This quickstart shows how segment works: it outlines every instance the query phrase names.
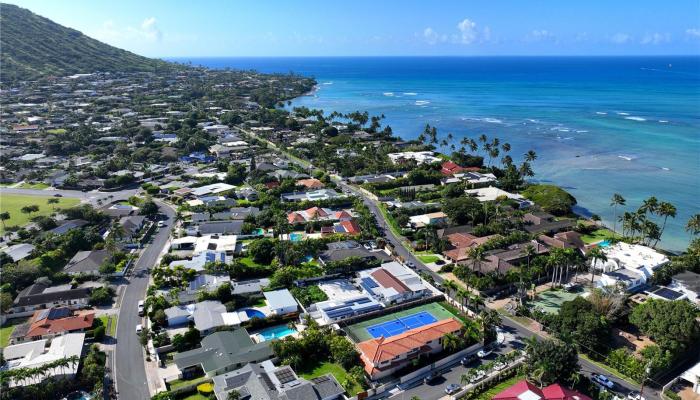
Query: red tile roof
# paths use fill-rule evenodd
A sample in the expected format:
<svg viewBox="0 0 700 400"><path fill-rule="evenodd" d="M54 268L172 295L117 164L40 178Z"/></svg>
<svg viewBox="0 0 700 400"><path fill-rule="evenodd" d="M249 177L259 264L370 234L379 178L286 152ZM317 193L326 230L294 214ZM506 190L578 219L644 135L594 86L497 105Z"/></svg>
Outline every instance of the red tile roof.
<svg viewBox="0 0 700 400"><path fill-rule="evenodd" d="M361 229L357 223L357 222L353 220L348 220L350 221L344 221L340 222L341 225L344 229L346 233L351 234L359 234L361 230Z"/></svg>
<svg viewBox="0 0 700 400"><path fill-rule="evenodd" d="M454 175L452 174L458 173L464 170L464 168L451 161L447 161L442 164L441 172L445 175Z"/></svg>
<svg viewBox="0 0 700 400"><path fill-rule="evenodd" d="M319 189L324 187L325 185L319 180L314 178L311 178L307 179L302 179L297 181L296 184L300 186L303 186L310 189Z"/></svg>
<svg viewBox="0 0 700 400"><path fill-rule="evenodd" d="M380 285L386 288L390 287L394 289L399 293L405 293L410 291L408 287L404 283L399 280L392 274L388 271L383 268L379 268L370 274Z"/></svg>
<svg viewBox="0 0 700 400"><path fill-rule="evenodd" d="M35 337L52 334L52 335L62 333L82 330L90 328L93 324L95 313L87 311L77 312L70 316L57 319L49 319L47 318L39 319L41 315L46 313L49 310L40 310L35 312L30 322L30 326L25 337Z"/></svg>
<svg viewBox="0 0 700 400"><path fill-rule="evenodd" d="M449 333L454 333L458 331L462 328L462 324L455 318L449 318L407 331L401 334L387 338L380 337L362 342L357 345L365 362L365 369L371 374L374 369L376 364L391 360L397 356L405 354L413 350L422 348L430 342L441 338Z"/></svg>
<svg viewBox="0 0 700 400"><path fill-rule="evenodd" d="M493 400L520 400L519 396L528 391L532 392L543 400L591 400L590 398L580 393L557 384L553 384L541 389L525 380L522 380L492 397Z"/></svg>

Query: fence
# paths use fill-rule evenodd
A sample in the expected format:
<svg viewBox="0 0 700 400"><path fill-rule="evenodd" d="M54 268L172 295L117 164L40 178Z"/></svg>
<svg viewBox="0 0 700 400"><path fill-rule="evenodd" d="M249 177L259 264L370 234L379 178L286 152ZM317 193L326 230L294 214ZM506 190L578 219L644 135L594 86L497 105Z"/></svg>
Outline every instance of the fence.
<svg viewBox="0 0 700 400"><path fill-rule="evenodd" d="M335 322L342 328L361 322L384 315L425 304L436 302L444 300L444 295L440 294L440 295L433 296L403 303L393 306L351 317Z"/></svg>

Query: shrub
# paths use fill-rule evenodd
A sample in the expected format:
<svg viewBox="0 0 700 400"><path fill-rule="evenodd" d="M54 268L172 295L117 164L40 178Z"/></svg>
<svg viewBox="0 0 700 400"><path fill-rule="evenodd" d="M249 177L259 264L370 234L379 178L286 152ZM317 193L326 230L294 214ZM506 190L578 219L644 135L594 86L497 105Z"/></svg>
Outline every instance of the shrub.
<svg viewBox="0 0 700 400"><path fill-rule="evenodd" d="M522 192L523 196L532 201L546 211L555 215L564 215L572 213L572 207L577 203L575 198L570 194L564 190L556 186L552 185L541 184L539 185L532 185Z"/></svg>
<svg viewBox="0 0 700 400"><path fill-rule="evenodd" d="M197 385L197 389L198 393L199 393L206 396L212 393L214 389L212 384L208 382Z"/></svg>

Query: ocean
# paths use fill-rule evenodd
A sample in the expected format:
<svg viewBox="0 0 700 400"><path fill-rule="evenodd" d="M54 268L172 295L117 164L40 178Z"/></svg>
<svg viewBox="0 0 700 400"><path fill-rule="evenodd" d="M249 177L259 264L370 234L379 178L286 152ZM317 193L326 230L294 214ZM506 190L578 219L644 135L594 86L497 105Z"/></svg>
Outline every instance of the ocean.
<svg viewBox="0 0 700 400"><path fill-rule="evenodd" d="M539 155L533 166L536 181L560 185L577 197L579 213L600 215L605 223L612 226L613 211L609 204L613 193L620 193L628 201L625 210L635 210L644 199L653 195L678 207L678 217L669 220L661 244L663 248L677 251L685 248L690 238L683 228L689 217L700 210L700 57L660 56L656 57L348 57L326 58L221 58L173 59L214 68L254 69L263 72L292 72L315 77L319 83L316 92L293 101L293 105L340 112L361 111L385 115L395 134L405 139L416 138L427 123L436 127L441 138L452 132L456 147L463 136L476 139L481 133L512 145L511 157L518 163L527 150L532 149Z"/></svg>

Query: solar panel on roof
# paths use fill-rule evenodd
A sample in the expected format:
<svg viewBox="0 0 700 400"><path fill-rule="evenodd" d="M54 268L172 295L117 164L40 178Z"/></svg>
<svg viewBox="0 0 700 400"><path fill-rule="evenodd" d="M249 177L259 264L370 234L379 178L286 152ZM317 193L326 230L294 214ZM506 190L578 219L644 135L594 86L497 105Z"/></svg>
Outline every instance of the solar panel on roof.
<svg viewBox="0 0 700 400"><path fill-rule="evenodd" d="M292 370L287 368L283 368L275 371L275 375L280 382L280 383L284 384L290 382L291 382L297 379L295 375Z"/></svg>
<svg viewBox="0 0 700 400"><path fill-rule="evenodd" d="M365 277L360 280L368 286L368 287L373 288L379 287L379 286L373 279L366 277Z"/></svg>
<svg viewBox="0 0 700 400"><path fill-rule="evenodd" d="M654 292L654 295L656 295L664 298L669 300L673 300L677 299L682 296L682 294L673 290L668 288L663 287Z"/></svg>
<svg viewBox="0 0 700 400"><path fill-rule="evenodd" d="M206 254L205 258L207 262L214 262L216 259L216 255L213 253L206 253Z"/></svg>
<svg viewBox="0 0 700 400"><path fill-rule="evenodd" d="M55 308L49 310L48 318L51 320L63 318L67 317L71 315L71 311L67 308Z"/></svg>

